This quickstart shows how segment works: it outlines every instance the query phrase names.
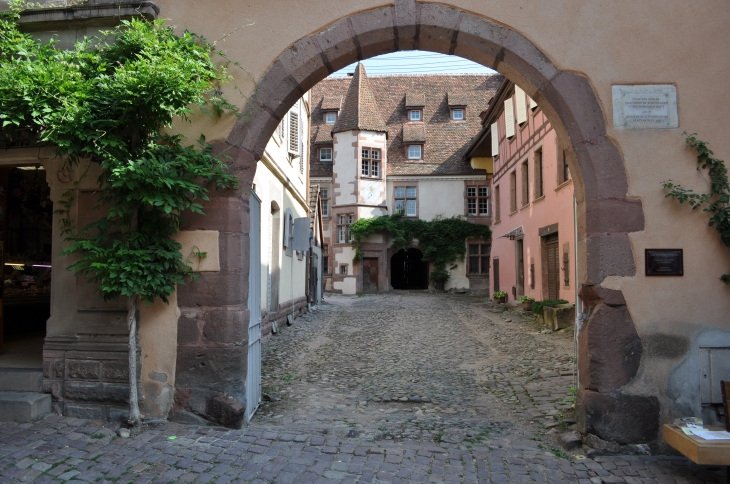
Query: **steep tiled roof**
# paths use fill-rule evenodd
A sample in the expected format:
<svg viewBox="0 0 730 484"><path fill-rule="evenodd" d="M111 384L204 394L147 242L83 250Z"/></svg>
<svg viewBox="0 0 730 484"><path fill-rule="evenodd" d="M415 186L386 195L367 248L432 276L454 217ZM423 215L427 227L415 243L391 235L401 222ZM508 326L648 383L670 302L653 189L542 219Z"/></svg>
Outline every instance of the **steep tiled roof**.
<svg viewBox="0 0 730 484"><path fill-rule="evenodd" d="M321 109L324 110L338 110L341 108L342 100L342 96L325 96L322 98Z"/></svg>
<svg viewBox="0 0 730 484"><path fill-rule="evenodd" d="M332 133L348 131L352 130L387 131L386 127L370 88L368 80L364 66L359 63L351 80L345 99L343 107L333 128Z"/></svg>
<svg viewBox="0 0 730 484"><path fill-rule="evenodd" d="M406 94L405 107L421 107L425 106L425 93L421 92L407 92Z"/></svg>
<svg viewBox="0 0 730 484"><path fill-rule="evenodd" d="M426 142L426 128L424 123L406 123L403 127L403 141L407 143L410 142Z"/></svg>
<svg viewBox="0 0 730 484"><path fill-rule="evenodd" d="M469 162L461 160L466 149L480 130L481 124L478 114L485 109L504 78L500 75L432 75L369 76L369 87L385 122L389 136L387 141L388 175L473 175L484 174L483 170L472 169ZM407 122L406 93L424 93L423 115L426 137L422 161L407 160L403 132L403 126L419 124ZM320 107L315 106L312 114L310 172L311 177L332 177L332 163L319 163L315 143L331 142L329 125L325 125ZM325 79L312 88L312 99L320 99L324 96L345 95L352 79L339 77ZM452 96L463 93L467 107L465 121L459 122L451 121L448 96Z"/></svg>
<svg viewBox="0 0 730 484"><path fill-rule="evenodd" d="M468 98L467 93L463 92L449 92L447 96L449 106L468 106Z"/></svg>
<svg viewBox="0 0 730 484"><path fill-rule="evenodd" d="M333 142L331 134L332 124L324 124L312 129L312 142L316 144L323 145L331 145Z"/></svg>

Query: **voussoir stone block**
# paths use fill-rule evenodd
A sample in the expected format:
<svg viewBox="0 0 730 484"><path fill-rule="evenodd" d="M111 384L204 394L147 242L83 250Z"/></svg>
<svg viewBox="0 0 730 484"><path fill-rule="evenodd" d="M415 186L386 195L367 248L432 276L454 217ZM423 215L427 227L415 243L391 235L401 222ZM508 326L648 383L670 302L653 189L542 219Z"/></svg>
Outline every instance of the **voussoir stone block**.
<svg viewBox="0 0 730 484"><path fill-rule="evenodd" d="M496 60L500 54L504 42L511 31L507 28L477 17L470 15L465 15L461 20L459 27L454 54L460 56L489 67L496 67Z"/></svg>
<svg viewBox="0 0 730 484"><path fill-rule="evenodd" d="M594 311L590 318L583 326L578 336L580 387L588 390L604 392L615 391L630 381L637 374L643 350L642 343L628 310L625 306L613 307L600 303Z"/></svg>
<svg viewBox="0 0 730 484"><path fill-rule="evenodd" d="M658 399L653 396L630 395L619 393L601 393L588 390L579 390L577 412L579 428L582 434L591 433L607 441L617 442L621 445L647 443L659 439L660 419L660 407Z"/></svg>
<svg viewBox="0 0 730 484"><path fill-rule="evenodd" d="M255 88L254 95L259 104L274 113L275 117L282 119L294 103L306 93L306 92L291 76L280 60L276 60L272 66L268 69L261 80Z"/></svg>
<svg viewBox="0 0 730 484"><path fill-rule="evenodd" d="M585 187L585 193L594 198L616 198L621 199L626 197L628 192L628 185L622 156L616 145L604 135L587 142L572 147L580 167L581 177Z"/></svg>
<svg viewBox="0 0 730 484"><path fill-rule="evenodd" d="M417 30L416 26L417 20L417 8L415 0L395 0L394 5L394 21L397 38L397 50L412 50L416 48L416 36Z"/></svg>
<svg viewBox="0 0 730 484"><path fill-rule="evenodd" d="M318 44L311 38L306 38L297 42L290 48L285 51L279 58L282 65L287 71L294 81L300 85L302 89L308 90L321 80L329 75L331 72L328 66L329 62L325 63L326 59L323 54Z"/></svg>
<svg viewBox="0 0 730 484"><path fill-rule="evenodd" d="M462 12L442 5L434 4L420 4L420 28L418 36L418 44L420 49L449 54L455 37L455 33L459 23Z"/></svg>
<svg viewBox="0 0 730 484"><path fill-rule="evenodd" d="M216 197L202 203L204 215L191 212L185 212L183 216L188 225L185 230L217 230L220 232L228 232L239 233L243 231L242 220L243 222L242 212L243 204L240 199L231 197L221 198Z"/></svg>
<svg viewBox="0 0 730 484"><path fill-rule="evenodd" d="M522 86L525 83L533 86L538 90L543 91L560 72L548 57L543 53L530 41L518 32L510 31L502 43L503 49L499 59L498 70Z"/></svg>
<svg viewBox="0 0 730 484"><path fill-rule="evenodd" d="M587 78L574 73L563 71L558 72L554 67L555 71L549 81L541 90L543 94L556 114L558 115L570 138L572 144L575 145L593 140L606 134L606 126L603 113L594 91ZM527 56L532 60L536 56L545 56L541 53ZM511 43L513 35L507 41L506 47ZM507 62L507 54L505 54L505 62Z"/></svg>
<svg viewBox="0 0 730 484"><path fill-rule="evenodd" d="M358 49L352 34L352 28L347 18L335 23L323 31L313 36L313 40L318 44L333 72L338 70L351 64L358 60Z"/></svg>
<svg viewBox="0 0 730 484"><path fill-rule="evenodd" d="M370 11L350 18L350 22L356 36L362 58L367 58L395 51L395 42L396 42L394 26L393 9L390 7Z"/></svg>
<svg viewBox="0 0 730 484"><path fill-rule="evenodd" d="M230 144L242 147L250 151L256 160L260 159L271 136L279 124L282 118L274 114L274 112L266 108L257 102L256 98L252 97L247 102L242 111L241 117L238 120L228 136L227 140Z"/></svg>

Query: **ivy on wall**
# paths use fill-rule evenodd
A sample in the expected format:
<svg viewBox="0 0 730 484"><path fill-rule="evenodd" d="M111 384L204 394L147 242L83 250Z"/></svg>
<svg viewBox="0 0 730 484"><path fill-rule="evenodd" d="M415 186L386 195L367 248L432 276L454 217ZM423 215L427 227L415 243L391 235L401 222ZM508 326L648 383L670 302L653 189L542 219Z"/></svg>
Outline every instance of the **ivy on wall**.
<svg viewBox="0 0 730 484"><path fill-rule="evenodd" d="M463 260L466 253L466 239L471 237L476 238L488 239L492 235L489 227L485 225L474 224L459 216L445 218L437 217L430 221L415 219L404 218L402 214L398 213L393 215L387 215L371 218L359 219L350 226L350 234L354 240L353 245L356 250L355 261L362 259L361 245L363 240L375 233L383 233L389 235L393 241L391 247L397 250L408 248L415 238L423 254L423 260L434 263L434 269L430 276L432 282L443 283L449 278L449 271L445 266L453 264L458 260Z"/></svg>
<svg viewBox="0 0 730 484"><path fill-rule="evenodd" d="M68 216L76 186L65 194L61 204L62 230L69 245L61 253L78 257L69 270L100 284L100 296L107 300L120 295L129 297L130 424L140 423L136 389L136 304L139 299L149 304L158 299L165 301L192 271L189 260L179 252L181 245L172 238L180 229L185 211L201 213L210 189L235 187L237 182L201 136L198 145L189 146L183 137L168 133L175 119L189 119L195 106L214 115L237 109L221 96L220 84L229 80L225 63L219 66L211 58L219 52L202 38L188 31L178 34L162 21L130 20L100 35L77 42L72 50L57 49L54 41L45 44L18 30L16 9L0 14L0 145L11 143L17 130L29 131L55 148L55 153L73 167L86 159L101 166L98 205L107 211L99 220L75 230Z"/></svg>
<svg viewBox="0 0 730 484"><path fill-rule="evenodd" d="M681 204L687 202L694 210L700 208L710 215L709 226L714 226L720 236L720 240L725 246L730 248L730 185L728 181L728 173L724 161L713 157L714 153L708 147L707 142L698 139L696 134L690 134L684 133L687 147L697 152L698 169L707 170L710 180L710 193L702 194L695 193L693 190L687 189L669 180L662 182L663 188L668 191L664 198L674 198ZM730 273L722 275L720 279L726 284L730 284Z"/></svg>

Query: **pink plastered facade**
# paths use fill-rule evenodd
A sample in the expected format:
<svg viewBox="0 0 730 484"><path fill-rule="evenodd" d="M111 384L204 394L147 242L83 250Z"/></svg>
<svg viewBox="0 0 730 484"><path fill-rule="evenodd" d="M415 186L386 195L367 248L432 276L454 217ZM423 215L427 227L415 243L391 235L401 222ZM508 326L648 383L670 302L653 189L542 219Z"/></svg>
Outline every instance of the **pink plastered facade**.
<svg viewBox="0 0 730 484"><path fill-rule="evenodd" d="M507 82L493 100L484 118L485 125L491 129L497 128L498 154L493 150L494 174L491 183L493 217L490 279L492 291L503 291L507 293L507 300L517 299L524 295L536 300L561 299L575 303L575 257L574 196L573 182L567 168L566 154L545 114L526 94ZM514 126L513 135L507 132L509 117ZM506 103L512 103L513 115L508 117ZM518 103L524 103L525 108L520 120Z"/></svg>

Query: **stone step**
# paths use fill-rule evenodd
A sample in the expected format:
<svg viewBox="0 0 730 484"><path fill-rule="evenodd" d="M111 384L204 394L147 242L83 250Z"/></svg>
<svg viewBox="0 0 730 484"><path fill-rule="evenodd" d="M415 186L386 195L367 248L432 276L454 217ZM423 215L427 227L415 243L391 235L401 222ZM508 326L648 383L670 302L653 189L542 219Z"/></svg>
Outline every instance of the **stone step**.
<svg viewBox="0 0 730 484"><path fill-rule="evenodd" d="M0 368L0 391L25 392L42 392L43 371L39 369L13 368Z"/></svg>
<svg viewBox="0 0 730 484"><path fill-rule="evenodd" d="M42 418L50 413L52 400L51 395L38 392L22 392L0 391L0 421L10 421L22 423L33 422Z"/></svg>

